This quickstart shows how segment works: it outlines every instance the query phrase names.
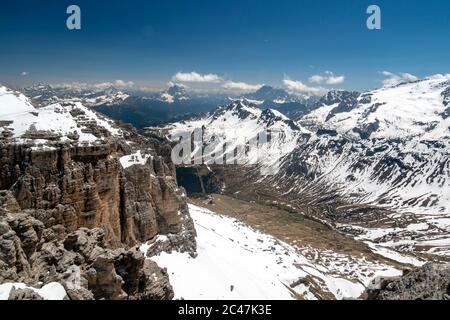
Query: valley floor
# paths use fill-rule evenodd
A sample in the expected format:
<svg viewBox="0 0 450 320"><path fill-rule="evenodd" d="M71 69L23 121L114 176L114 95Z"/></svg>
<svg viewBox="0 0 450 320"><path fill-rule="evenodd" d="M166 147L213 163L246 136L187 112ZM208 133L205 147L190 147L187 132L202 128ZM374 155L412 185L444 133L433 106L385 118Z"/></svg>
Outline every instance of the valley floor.
<svg viewBox="0 0 450 320"><path fill-rule="evenodd" d="M171 283L175 292L175 299L336 299L359 298L373 279L379 276L396 276L401 274L400 265L375 255L364 245L350 239L344 239L340 234L314 221L305 220L294 223L268 215L277 215L276 210L268 207L264 210L259 205L247 203L248 208L239 203L237 207L258 210L258 214L239 215L230 205L234 199L214 197L213 204L209 204L210 208L215 207L214 211L201 207L206 205L203 200L193 200L197 205L191 204L189 208L197 230L198 256L193 258L186 253L164 253L152 258L161 267L167 268ZM282 232L280 224L292 226ZM260 221L251 221L252 217L259 217ZM149 246L143 245L141 250L146 251ZM230 212L225 217L224 211Z"/></svg>

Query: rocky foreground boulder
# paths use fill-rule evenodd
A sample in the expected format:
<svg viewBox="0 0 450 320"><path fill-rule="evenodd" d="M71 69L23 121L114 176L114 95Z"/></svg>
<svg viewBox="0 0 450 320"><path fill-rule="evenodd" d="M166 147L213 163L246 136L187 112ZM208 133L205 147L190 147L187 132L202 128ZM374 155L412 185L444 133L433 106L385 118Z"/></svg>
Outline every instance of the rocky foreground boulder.
<svg viewBox="0 0 450 320"><path fill-rule="evenodd" d="M393 278L379 279L375 285L367 291L367 296L369 300L450 300L450 264L442 264L428 263L422 267L407 273L400 277Z"/></svg>
<svg viewBox="0 0 450 320"><path fill-rule="evenodd" d="M9 213L2 209L0 220L0 283L12 282L17 283L25 283L30 286L37 287L44 283L57 282L62 284L66 291L68 299L78 300L95 299L171 299L174 295L166 272L162 270L153 262L146 259L137 247L128 249L108 249L105 240L105 231L99 228L93 229L81 228L76 231L66 235L62 226L56 225L47 229L43 223L32 216L32 212L20 213ZM38 295L28 289L15 289L10 292L10 299L39 299Z"/></svg>

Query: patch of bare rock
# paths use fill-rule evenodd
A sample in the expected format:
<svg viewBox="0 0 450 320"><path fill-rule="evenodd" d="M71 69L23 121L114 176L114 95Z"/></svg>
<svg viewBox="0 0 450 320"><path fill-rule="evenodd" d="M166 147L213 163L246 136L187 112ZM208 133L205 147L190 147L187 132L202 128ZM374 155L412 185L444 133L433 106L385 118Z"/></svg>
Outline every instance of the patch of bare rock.
<svg viewBox="0 0 450 320"><path fill-rule="evenodd" d="M367 298L371 300L450 300L450 264L442 264L428 263L423 266L414 270L408 272L402 276L394 278L378 279L372 288L367 289Z"/></svg>

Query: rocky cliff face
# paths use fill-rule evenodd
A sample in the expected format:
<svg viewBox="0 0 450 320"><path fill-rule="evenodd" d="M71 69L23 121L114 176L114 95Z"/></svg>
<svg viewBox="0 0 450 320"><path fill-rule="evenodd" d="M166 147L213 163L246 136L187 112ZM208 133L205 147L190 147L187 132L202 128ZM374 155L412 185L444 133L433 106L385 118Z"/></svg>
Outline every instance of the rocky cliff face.
<svg viewBox="0 0 450 320"><path fill-rule="evenodd" d="M51 150L34 150L28 145L0 144L0 190L11 190L21 209L32 209L39 213L43 222L48 226L58 224L63 226L69 233L83 227L89 228L102 227L105 231L106 240L110 246L117 247L124 244L132 246L150 239L161 233L177 233L181 231L181 217L186 208L182 194L177 185L173 168L166 164L160 156L150 157L147 163L126 168L121 167L118 154L121 150L117 143L111 142L92 147L84 147L65 145L53 146Z"/></svg>
<svg viewBox="0 0 450 320"><path fill-rule="evenodd" d="M52 282L58 282L63 285L67 295L67 299L79 300L92 299L171 299L173 295L167 274L154 263L147 259L136 249L109 249L105 241L105 231L99 228L93 229L81 228L68 234L62 225L55 225L47 228L44 223L33 216L33 211L13 211L18 208L10 193L2 192L1 197L2 208L0 212L0 283L14 282L25 283L33 287ZM10 299L20 299L21 295L13 290L10 294ZM39 299L40 297L26 295L22 292L22 299Z"/></svg>
<svg viewBox="0 0 450 320"><path fill-rule="evenodd" d="M178 250L185 251L195 254L195 232L185 200L184 190L178 188L174 166L168 160L159 143L138 135L132 128L121 128L80 105L55 105L40 110L28 105L20 112L25 113L22 120L12 113L0 114L0 210L0 282L23 282L33 286L54 281L62 283L70 299L102 298L111 299L167 299L173 296L167 274L155 264L144 258L137 246L162 234L171 235ZM64 117L67 124L54 124L53 119ZM18 96L16 103L23 106L25 98ZM23 292L15 292L13 298L27 295ZM9 101L15 96L6 90L3 98L9 94ZM161 249L175 249L169 246ZM51 129L42 130L46 125Z"/></svg>

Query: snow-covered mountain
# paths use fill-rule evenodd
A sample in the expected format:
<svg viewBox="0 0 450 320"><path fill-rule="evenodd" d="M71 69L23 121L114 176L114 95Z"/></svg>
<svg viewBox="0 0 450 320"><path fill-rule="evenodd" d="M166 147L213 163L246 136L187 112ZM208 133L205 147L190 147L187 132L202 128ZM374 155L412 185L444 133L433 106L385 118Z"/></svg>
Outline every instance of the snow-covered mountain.
<svg viewBox="0 0 450 320"><path fill-rule="evenodd" d="M167 88L159 92L142 92L137 88L117 88L112 85L107 87L102 86L74 85L61 85L39 84L24 88L23 91L36 106L46 106L57 103L81 103L85 106L92 108L114 119L129 122L137 127L142 127L183 120L209 112L224 104L237 99L236 97L229 97L225 94L214 93L209 95L195 92L188 92L188 88L180 84L169 83ZM315 102L314 98L305 98L290 94L283 90L268 86L264 86L256 92L241 96L247 103L255 105L262 109L274 109L293 119L305 113L311 105Z"/></svg>
<svg viewBox="0 0 450 320"><path fill-rule="evenodd" d="M41 84L28 87L23 90L36 106L46 106L57 103L80 103L104 114L113 119L128 122L137 127L143 127L151 125L175 121L213 110L221 103L226 100L226 97L189 94L184 86L170 83L167 89L157 92L142 92L136 87L124 88L81 85L55 85Z"/></svg>
<svg viewBox="0 0 450 320"><path fill-rule="evenodd" d="M41 105L47 105L60 102L80 102L89 107L110 106L114 106L122 104L129 98L159 101L171 104L175 102L186 101L190 99L189 95L186 91L185 87L175 84L171 84L167 89L160 92L152 93L140 93L130 88L125 90L117 88L113 86L103 87L88 86L62 85L39 84L24 88L24 93L34 101L38 102Z"/></svg>
<svg viewBox="0 0 450 320"><path fill-rule="evenodd" d="M234 161L246 165L256 164L261 157L261 153L265 155L263 163L268 164L278 161L285 155L292 151L307 132L298 127L294 122L276 110L270 109L263 110L255 104L250 104L245 100L237 100L226 106L222 107L204 118L179 122L165 127L161 130L165 131L169 130L172 136L177 136L184 132L192 132L197 129L203 129L202 141L204 145L214 145L213 148L203 150L203 156L205 157L209 154L214 155L214 159L222 158L231 153L239 147L245 147L252 140L257 140L260 134L266 132L268 136L271 134L279 140L273 138L272 142L265 143L261 149L251 149L246 153L238 153L233 157ZM197 146L191 155L194 161L199 157L202 146ZM209 161L214 162L213 158Z"/></svg>
<svg viewBox="0 0 450 320"><path fill-rule="evenodd" d="M156 99L171 104L175 102L184 101L186 101L190 99L190 98L184 87L180 85L173 84L166 90L160 93L156 96Z"/></svg>
<svg viewBox="0 0 450 320"><path fill-rule="evenodd" d="M391 207L413 209L417 212L433 211L449 213L450 206L450 120L447 114L448 108L446 104L450 83L446 77L438 76L425 80L372 91L362 94L354 92L330 92L313 111L298 120L297 124L317 133L307 145L299 146L295 156L306 157L310 167L324 179L345 185L345 194L358 193L359 202L374 202Z"/></svg>
<svg viewBox="0 0 450 320"><path fill-rule="evenodd" d="M448 76L437 75L426 79L362 93L342 91L331 91L316 104L311 111L294 122L284 117L270 117L270 122L260 119L264 113L244 100L218 110L215 114L198 120L174 124L168 131L187 130L203 126L207 138L213 136L252 136L260 130L275 127L286 133L286 139L282 139L278 148L282 153L282 163L280 171L276 175L262 178L256 174L245 179L240 189L233 185L233 191L240 192L248 188L259 188L258 194L266 193L286 205L331 224L343 231L376 245L373 249L388 255L386 247L406 252L419 252L423 254L450 255L450 119L449 115L450 83Z"/></svg>
<svg viewBox="0 0 450 320"><path fill-rule="evenodd" d="M298 99L297 98L292 96L284 90L282 89L276 88L269 86L266 85L257 90L256 92L246 95L246 98L258 101L271 101L277 103L282 103L294 101L298 101Z"/></svg>
<svg viewBox="0 0 450 320"><path fill-rule="evenodd" d="M293 188L289 192L300 194L309 199L315 198L320 187L331 190L346 202L359 205L356 210L338 208L328 213L338 223L364 226L360 221L365 220L365 227L380 227L388 225L393 227L383 231L379 229L370 230L366 235L362 234L360 238L380 243L405 251L416 251L442 255L450 255L450 120L448 116L448 94L450 86L449 76L434 76L427 79L372 91L361 94L353 92L331 92L317 105L315 110L298 120L297 124L315 132L306 144L300 145L284 160L282 175L276 178L283 181L283 187ZM369 210L372 205L387 211Z"/></svg>
<svg viewBox="0 0 450 320"><path fill-rule="evenodd" d="M198 242L197 252L182 249L184 238L172 231L145 238L138 243L142 253L152 252L147 258L168 269L167 273L152 273L150 279L152 284L171 281L177 298L217 299L224 298L249 299L331 299L358 298L375 276L399 275L400 271L385 261L368 260L364 257L308 247L296 247L267 234L255 230L237 220L225 217L191 204L187 213L174 206L175 216L183 220L182 233L191 232L190 216L194 218L195 227L198 231L196 241L193 233L188 233L193 245ZM86 198L74 198L76 205L85 203L90 218L102 209L109 213L115 201L133 201L130 210L137 209L129 214L137 224L143 228L147 226L141 219L146 212L154 212L153 208L147 211L143 201L133 200L128 191L151 189L147 194L166 192L156 181L165 181L164 189L173 188L185 199L183 191L176 186L174 177L167 171L157 173L153 167L168 170L168 166L158 161L152 152L158 149L153 144L149 154L135 149L141 145L135 139L126 140L127 131L78 102L64 102L38 108L34 107L29 99L17 92L0 86L0 145L30 151L34 162L26 164L29 176L23 181L27 189L29 180L33 188L37 181L55 188L55 192L49 193L58 196L63 194L67 203L70 189L87 188L81 192ZM254 137L260 130L275 130L284 134L282 154L289 154L305 133L293 122L275 110L262 110L253 105L247 106L241 101L236 101L229 106L217 110L205 120L204 125L230 132L235 139L244 133ZM64 299L70 292L63 279L56 278L41 287L33 282L28 285L17 280L0 283L0 300L7 299L16 288L27 289L47 299ZM83 153L85 165L76 165L72 172L70 166L80 160L80 155L75 155L62 165L57 158L61 150L78 150L87 145L90 153ZM64 174L45 173L48 163L43 164L44 155L56 167L64 168ZM101 176L107 176L114 170L121 170L121 174L117 173L117 183L124 183L117 187L109 179L101 180ZM51 179L56 179L63 175L67 176L63 183L46 183L41 173ZM50 213L41 208L36 218L42 219L57 213L52 207ZM72 260L65 256L59 259L68 264L58 269L74 267ZM2 150L2 160L15 161L15 156ZM127 195L115 197L105 193L119 189ZM176 200L164 198L154 201L169 206ZM109 219L98 219L99 227L108 228ZM117 270L130 270L135 266L127 260L127 267L119 265ZM61 245L56 252L61 256L70 247ZM21 241L26 245L35 234L30 231L31 235ZM195 123L179 124L178 131L184 126L191 128ZM64 207L58 197L54 204L59 209ZM101 196L109 199L95 207ZM43 253L49 243L41 241ZM40 190L26 189L29 195ZM80 239L86 243L93 247L86 237ZM120 255L127 255L125 249L119 249ZM121 225L113 230L128 230ZM134 184L134 180L126 180L130 176L141 184ZM4 261L11 262L7 255L3 254ZM103 193L95 194L97 188L102 188ZM77 183L72 177L79 179L85 183ZM18 161L25 165L26 157ZM120 286L125 285L125 281L117 281ZM212 139L211 132L206 132L206 136ZM118 207L129 209L124 203ZM37 227L41 225L37 220L33 220ZM53 238L48 237L50 243L55 243ZM92 249L101 252L100 246ZM32 178L31 173L36 174L38 178ZM24 219L19 212L15 216ZM58 223L53 219L46 223ZM107 269L108 276L114 271ZM108 287L115 282L103 284ZM1 239L5 245L8 239ZM134 172L140 176L135 179ZM91 268L99 267L95 263Z"/></svg>
<svg viewBox="0 0 450 320"><path fill-rule="evenodd" d="M122 103L131 96L130 94L112 86L105 88L97 89L93 88L68 86L60 85L56 86L47 84L39 84L30 87L24 88L24 93L38 106L46 106L51 104L69 102L79 102L88 107L95 107L103 105L117 105Z"/></svg>
<svg viewBox="0 0 450 320"><path fill-rule="evenodd" d="M45 147L49 142L62 141L73 141L87 143L91 143L105 139L110 136L122 136L122 130L116 126L111 120L101 116L83 105L79 102L64 102L52 104L46 107L36 108L32 105L30 100L22 94L0 86L0 140L3 139L10 141L35 143L36 147Z"/></svg>
<svg viewBox="0 0 450 320"><path fill-rule="evenodd" d="M446 77L436 76L426 80L403 84L393 87L379 89L361 94L356 92L338 91L332 91L319 101L314 110L300 119L300 123L309 127L315 124L323 128L334 129L340 134L363 139L393 139L398 138L403 139L410 138L426 140L432 140L449 137L448 103L450 85Z"/></svg>
<svg viewBox="0 0 450 320"><path fill-rule="evenodd" d="M307 108L316 102L316 97L293 95L282 89L265 85L255 92L247 94L243 98L249 103L257 105L263 109L275 109L287 116L294 119L303 114L309 109Z"/></svg>

